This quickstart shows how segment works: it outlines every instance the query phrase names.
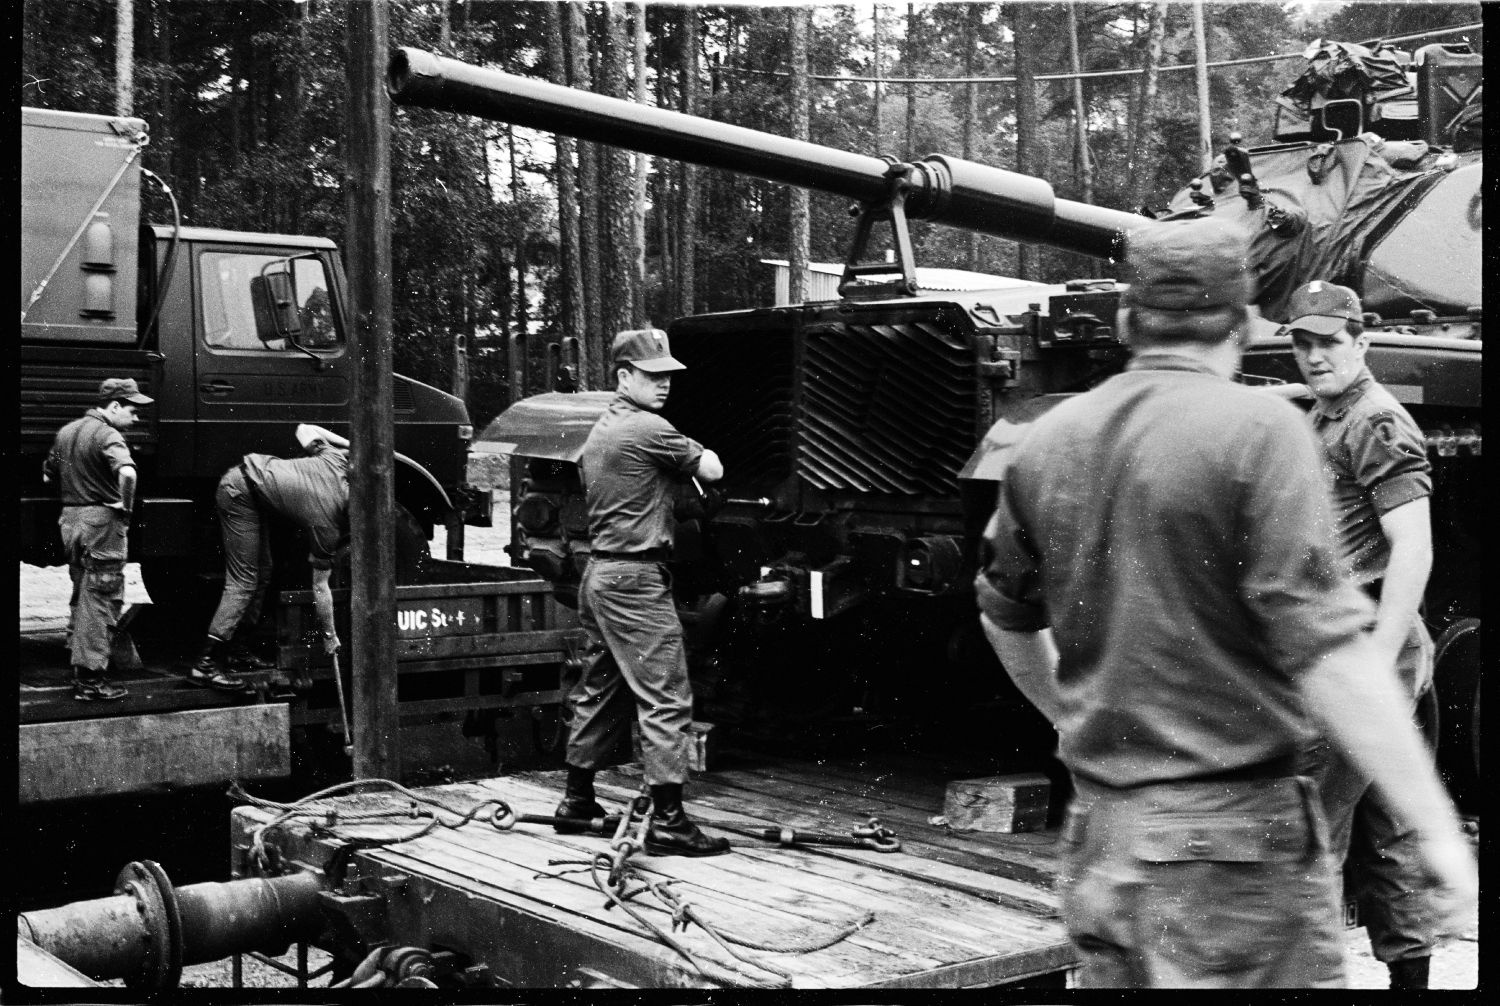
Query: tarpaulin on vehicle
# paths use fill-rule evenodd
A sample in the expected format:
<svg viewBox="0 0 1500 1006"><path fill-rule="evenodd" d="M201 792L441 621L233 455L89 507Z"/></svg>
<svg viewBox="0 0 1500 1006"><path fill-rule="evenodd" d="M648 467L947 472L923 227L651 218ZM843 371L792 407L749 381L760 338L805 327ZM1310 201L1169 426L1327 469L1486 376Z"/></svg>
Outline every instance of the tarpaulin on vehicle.
<svg viewBox="0 0 1500 1006"><path fill-rule="evenodd" d="M1254 209L1232 186L1215 194L1214 214L1239 221L1252 235L1251 255L1257 278L1257 302L1266 318L1283 322L1287 299L1297 286L1316 278L1347 285L1361 292L1366 310L1397 318L1420 306L1441 315L1461 314L1468 306L1480 303L1480 153L1454 155L1437 149L1426 153L1410 169L1394 167L1380 152L1386 146L1377 136L1367 135L1339 143L1275 148L1253 153L1250 162L1266 202ZM1443 202L1452 212L1431 213L1429 194L1441 185ZM1171 204L1172 211L1189 210L1194 206L1186 191ZM1425 260L1390 244L1395 233L1411 253L1421 248ZM1274 228L1278 214L1289 222ZM1443 249L1442 255L1431 257L1431 249Z"/></svg>

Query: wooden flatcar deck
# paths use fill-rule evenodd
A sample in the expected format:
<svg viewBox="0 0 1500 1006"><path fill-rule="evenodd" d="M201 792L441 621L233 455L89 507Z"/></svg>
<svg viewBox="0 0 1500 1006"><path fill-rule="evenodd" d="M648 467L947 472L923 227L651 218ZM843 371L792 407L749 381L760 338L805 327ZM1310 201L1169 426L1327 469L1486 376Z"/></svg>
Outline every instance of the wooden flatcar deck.
<svg viewBox="0 0 1500 1006"><path fill-rule="evenodd" d="M729 855L698 859L637 854L632 860L645 880L664 881L726 937L797 950L828 941L858 922L858 930L824 948L801 953L740 948L739 953L774 970L740 962L695 925L671 934L697 964L662 942L618 906L611 907L590 876L556 860L580 861L609 847L606 836L558 836L548 826L524 825L502 833L480 819L456 829L440 829L406 844L357 850L350 875L384 896L391 941L461 950L506 983L522 987L647 987L956 988L1024 982L1061 986L1076 959L1056 914L1054 832L1007 835L952 832L928 820L941 812L946 779L929 764L892 759L806 762L732 753L688 786L688 812L712 833L729 836L734 847ZM424 789L420 792L459 809L498 795L520 813L550 814L562 792L562 773L535 772ZM828 847L785 849L736 831L778 826L845 832L873 816L895 831L904 848L896 853ZM338 844L302 823L289 823L267 838L294 860L322 865ZM639 766L627 765L598 775L599 798L613 811L624 807L640 787ZM244 836L271 812L246 807L235 811L236 864L243 863ZM629 903L663 930L671 930L671 914L648 895ZM340 810L355 811L400 797L370 794L338 798ZM406 826L348 826L343 834L373 836L411 829Z"/></svg>

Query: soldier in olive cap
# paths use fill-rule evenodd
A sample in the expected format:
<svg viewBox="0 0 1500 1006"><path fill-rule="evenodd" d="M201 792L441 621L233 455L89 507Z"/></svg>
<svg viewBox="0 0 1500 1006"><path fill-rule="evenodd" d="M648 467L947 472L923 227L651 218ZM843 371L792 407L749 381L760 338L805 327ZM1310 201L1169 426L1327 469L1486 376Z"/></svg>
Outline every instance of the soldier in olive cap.
<svg viewBox="0 0 1500 1006"><path fill-rule="evenodd" d="M1364 360L1370 337L1364 333L1362 306L1353 289L1315 280L1292 293L1286 327L1300 371L1316 401L1309 416L1323 449L1325 469L1332 477L1334 516L1342 556L1355 580L1378 604L1372 636L1380 659L1370 674L1394 667L1409 709L1413 710L1432 683L1434 645L1419 611L1433 560L1430 512L1431 468L1422 431L1403 406L1372 375ZM1350 762L1319 744L1315 767L1337 859L1348 857L1348 878L1375 956L1388 965L1392 988L1427 988L1433 941L1415 827L1392 814Z"/></svg>
<svg viewBox="0 0 1500 1006"><path fill-rule="evenodd" d="M1059 754L1076 783L1062 835L1067 860L1060 887L1066 924L1082 958L1081 983L1088 987L1340 987L1344 981L1339 886L1314 785L1296 774L1298 755L1318 725L1421 826L1421 849L1457 917L1478 892L1475 863L1393 680L1367 682L1373 605L1344 573L1331 533L1332 522L1315 443L1297 408L1232 382L1250 326L1248 237L1232 223L1206 218L1148 223L1129 236L1119 330L1136 354L1124 372L1042 415L1014 449L985 538L990 554L976 581L983 628L1019 689L1059 728Z"/></svg>
<svg viewBox="0 0 1500 1006"><path fill-rule="evenodd" d="M105 681L113 637L123 602L128 527L134 511L137 477L134 460L122 434L136 422L139 408L155 401L141 392L135 379L113 378L102 381L98 394L99 404L60 430L43 465L43 481L58 483L62 506L59 525L73 586L70 601L70 643L75 699L82 701L109 701L123 698L128 690Z"/></svg>
<svg viewBox="0 0 1500 1006"><path fill-rule="evenodd" d="M568 691L567 789L555 815L585 821L605 815L594 794L593 775L628 732L632 717L639 720L645 777L654 803L645 848L656 854L713 855L729 851L726 839L707 837L685 814L681 799L689 764L692 701L681 626L673 599L667 566L674 537L673 486L694 477L709 483L723 477L723 467L715 453L680 433L658 413L668 398L673 373L687 368L672 356L666 334L656 328L621 332L612 343L612 369L617 378L617 394L584 443L581 465L589 517L592 551L579 588L579 618L588 635L584 669Z"/></svg>

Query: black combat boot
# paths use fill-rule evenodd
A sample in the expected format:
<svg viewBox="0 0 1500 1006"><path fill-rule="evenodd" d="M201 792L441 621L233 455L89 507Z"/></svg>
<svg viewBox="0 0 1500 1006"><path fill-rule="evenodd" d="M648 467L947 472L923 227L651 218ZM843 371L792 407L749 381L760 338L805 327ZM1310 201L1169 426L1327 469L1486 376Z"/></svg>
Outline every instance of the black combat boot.
<svg viewBox="0 0 1500 1006"><path fill-rule="evenodd" d="M246 683L235 676L232 670L220 655L225 645L223 641L210 634L206 639L195 662L189 670L188 678L192 683L205 687L228 692L237 692L245 689Z"/></svg>
<svg viewBox="0 0 1500 1006"><path fill-rule="evenodd" d="M1415 989L1428 990L1429 983L1430 957L1424 956L1388 962L1387 966L1390 974L1390 988L1408 990Z"/></svg>
<svg viewBox="0 0 1500 1006"><path fill-rule="evenodd" d="M596 800L593 782L595 773L593 769L583 769L569 764L565 795L555 810L555 817L577 820L578 826L571 826L561 821L554 822L554 829L561 833L574 833L584 830L584 826L591 820L604 817L607 813Z"/></svg>
<svg viewBox="0 0 1500 1006"><path fill-rule="evenodd" d="M224 661L236 672L254 672L272 670L277 667L277 663L265 659L258 654L245 642L235 639L228 643Z"/></svg>
<svg viewBox="0 0 1500 1006"><path fill-rule="evenodd" d="M76 701L92 702L115 701L123 698L129 693L125 688L106 682L103 672L90 670L79 666L73 666L73 696Z"/></svg>
<svg viewBox="0 0 1500 1006"><path fill-rule="evenodd" d="M653 809L646 838L646 852L659 855L711 856L728 852L730 848L729 840L722 838L712 838L703 833L698 826L689 820L682 805L682 783L654 785L650 787Z"/></svg>

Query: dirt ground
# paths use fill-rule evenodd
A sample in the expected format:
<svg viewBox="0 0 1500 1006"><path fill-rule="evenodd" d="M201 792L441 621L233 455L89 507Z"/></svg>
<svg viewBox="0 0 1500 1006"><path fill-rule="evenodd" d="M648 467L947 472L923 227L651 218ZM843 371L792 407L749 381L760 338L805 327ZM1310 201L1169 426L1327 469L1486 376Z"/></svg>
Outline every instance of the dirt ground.
<svg viewBox="0 0 1500 1006"><path fill-rule="evenodd" d="M22 631L65 624L70 585L65 568L41 569L20 565L20 612ZM1433 957L1431 986L1436 989L1475 989L1478 981L1478 912L1464 934L1439 947ZM1384 989L1389 984L1385 966L1373 958L1363 929L1349 929L1346 938L1346 959L1351 989ZM509 564L503 548L508 533L501 509L501 528L467 528L466 559L503 566ZM233 986L230 960L184 968L183 987L228 988ZM254 988L295 987L296 979L247 957L243 962L244 986ZM138 565L127 566L126 604L149 602L141 580ZM445 543L441 529L432 543L433 555L444 555ZM310 953L309 967L315 969L327 961L327 956L315 950ZM296 956L294 949L279 960L294 967ZM327 976L313 980L314 987L327 986ZM1477 820L1471 822L1473 839L1478 842Z"/></svg>

